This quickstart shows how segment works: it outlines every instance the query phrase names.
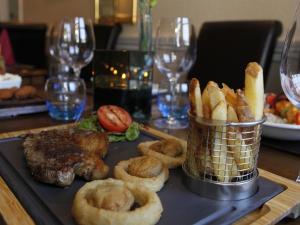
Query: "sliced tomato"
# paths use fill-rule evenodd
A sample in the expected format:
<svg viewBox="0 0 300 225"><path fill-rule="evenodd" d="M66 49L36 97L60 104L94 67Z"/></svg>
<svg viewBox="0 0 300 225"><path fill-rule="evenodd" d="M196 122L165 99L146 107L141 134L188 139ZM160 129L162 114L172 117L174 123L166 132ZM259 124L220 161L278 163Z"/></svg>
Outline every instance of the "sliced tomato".
<svg viewBox="0 0 300 225"><path fill-rule="evenodd" d="M266 97L266 101L268 105L272 106L273 105L276 98L276 94L272 93L268 94Z"/></svg>
<svg viewBox="0 0 300 225"><path fill-rule="evenodd" d="M100 107L97 111L98 118L100 123L103 128L109 131L118 132L124 132L129 127L132 122L132 119L128 112L124 109L118 106L112 105L105 105Z"/></svg>

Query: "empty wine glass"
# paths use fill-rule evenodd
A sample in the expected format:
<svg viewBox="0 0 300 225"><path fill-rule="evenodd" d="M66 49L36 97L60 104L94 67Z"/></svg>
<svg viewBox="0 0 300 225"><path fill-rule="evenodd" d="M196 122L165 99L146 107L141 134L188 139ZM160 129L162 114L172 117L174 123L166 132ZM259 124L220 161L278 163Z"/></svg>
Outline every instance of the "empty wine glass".
<svg viewBox="0 0 300 225"><path fill-rule="evenodd" d="M196 40L194 27L188 17L176 17L174 18L164 18L160 20L158 25L155 43L155 63L160 72L168 78L169 84L169 90L171 94L171 101L170 99L171 106L170 113L167 119L162 118L154 121L155 125L160 128L177 129L187 127L188 124L186 120L177 120L174 114L174 102L175 98L177 81L183 75L191 68L196 56Z"/></svg>
<svg viewBox="0 0 300 225"><path fill-rule="evenodd" d="M47 31L47 46L49 57L49 76L56 76L58 77L65 76L69 75L70 69L63 61L60 56L60 54L58 46L59 35L60 23L55 23L51 25L50 25Z"/></svg>
<svg viewBox="0 0 300 225"><path fill-rule="evenodd" d="M300 108L300 56L294 50L299 48L299 44L298 42L300 35L300 10L298 5L294 19L288 32L287 33L282 53L281 58L280 69L281 85L285 94L292 104L294 104L298 108ZM295 182L300 182L300 170L297 178Z"/></svg>
<svg viewBox="0 0 300 225"><path fill-rule="evenodd" d="M80 17L76 17L72 18L64 19L60 24L57 44L59 53L60 60L65 63L72 68L76 76L79 77L81 69L91 61L93 57L93 51L95 47L95 39L94 35L93 26L91 20Z"/></svg>

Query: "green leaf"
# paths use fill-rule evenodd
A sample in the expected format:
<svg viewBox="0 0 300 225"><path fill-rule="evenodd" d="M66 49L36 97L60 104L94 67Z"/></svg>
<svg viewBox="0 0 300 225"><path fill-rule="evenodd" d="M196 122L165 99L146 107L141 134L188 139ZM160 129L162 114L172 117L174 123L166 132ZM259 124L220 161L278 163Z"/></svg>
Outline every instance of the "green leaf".
<svg viewBox="0 0 300 225"><path fill-rule="evenodd" d="M135 122L134 121L124 133L120 133L112 132L108 133L109 142L129 141L132 141L138 138L139 136L140 130L139 132L139 127L138 123ZM96 131L105 132L105 130L99 124L97 116L90 116L92 117L85 118L81 120L77 126L77 128L85 130Z"/></svg>
<svg viewBox="0 0 300 225"><path fill-rule="evenodd" d="M97 131L98 131L97 120L97 116L90 116L92 117L82 119L79 123L77 127L80 129L86 130Z"/></svg>
<svg viewBox="0 0 300 225"><path fill-rule="evenodd" d="M116 142L125 141L126 139L125 135L123 134L121 135L109 134L108 138L109 136L109 142Z"/></svg>
<svg viewBox="0 0 300 225"><path fill-rule="evenodd" d="M139 128L139 127L138 123L134 122L133 122L126 131L125 134L126 138L128 141L132 141L138 138L140 133Z"/></svg>

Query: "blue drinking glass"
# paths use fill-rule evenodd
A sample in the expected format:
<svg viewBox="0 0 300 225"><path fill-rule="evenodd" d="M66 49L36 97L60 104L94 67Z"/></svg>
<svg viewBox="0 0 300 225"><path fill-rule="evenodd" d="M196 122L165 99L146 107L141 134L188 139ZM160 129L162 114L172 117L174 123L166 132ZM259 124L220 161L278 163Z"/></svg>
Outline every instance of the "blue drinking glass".
<svg viewBox="0 0 300 225"><path fill-rule="evenodd" d="M176 86L175 91L175 95L173 96L174 100L173 113L175 118L179 120L186 120L187 123L187 117L188 118L187 114L189 109L188 92L188 84L186 83L178 83ZM157 105L160 112L163 118L167 118L170 116L171 110L172 97L170 92L168 90L168 84L162 83L159 86L159 92L157 96Z"/></svg>
<svg viewBox="0 0 300 225"><path fill-rule="evenodd" d="M47 80L45 85L46 99L46 103L48 110L49 114L53 119L67 121L74 120L78 120L81 116L84 110L86 103L86 89L85 82L81 79L77 77L65 76L63 77L52 77Z"/></svg>

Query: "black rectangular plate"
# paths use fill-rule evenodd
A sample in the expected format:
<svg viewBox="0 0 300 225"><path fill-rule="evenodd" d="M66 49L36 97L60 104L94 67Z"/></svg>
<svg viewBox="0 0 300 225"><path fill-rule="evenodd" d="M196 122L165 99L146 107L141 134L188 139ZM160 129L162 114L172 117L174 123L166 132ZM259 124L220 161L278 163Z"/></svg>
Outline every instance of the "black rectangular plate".
<svg viewBox="0 0 300 225"><path fill-rule="evenodd" d="M170 171L170 177L162 190L158 194L161 200L164 210L158 225L185 225L220 224L230 224L254 210L260 207L267 201L275 196L284 190L283 186L261 177L259 179L259 187L257 193L250 198L238 201L219 201L201 197L189 191L182 183L181 179L183 171L179 168ZM74 196L80 187L86 183L84 180L77 178L69 188L62 188L38 182L33 179L26 165L22 147L23 139L19 138L12 138L0 140L0 174L4 179L22 204L32 217L37 224L66 225L74 225L75 223L71 215L71 207ZM116 162L140 155L136 147L139 142L158 139L153 136L142 132L137 141L131 142L114 143L110 144L108 156L105 158L105 162L111 167L111 173Z"/></svg>

